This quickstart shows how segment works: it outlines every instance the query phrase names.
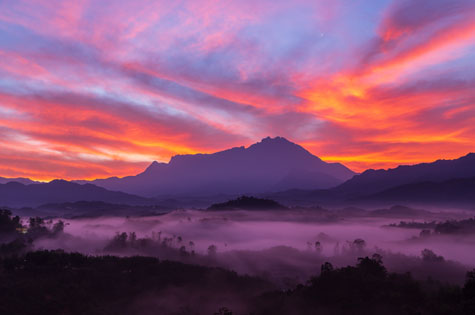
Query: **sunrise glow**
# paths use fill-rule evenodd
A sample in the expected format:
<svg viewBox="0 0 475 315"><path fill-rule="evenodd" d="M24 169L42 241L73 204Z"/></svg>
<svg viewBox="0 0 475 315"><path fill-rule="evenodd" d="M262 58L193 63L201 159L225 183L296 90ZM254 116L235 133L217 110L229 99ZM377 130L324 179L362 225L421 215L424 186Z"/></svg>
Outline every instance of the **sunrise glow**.
<svg viewBox="0 0 475 315"><path fill-rule="evenodd" d="M461 156L475 150L475 2L468 0L441 1L246 1L106 1L9 0L0 2L0 176L48 180L56 178L88 179L137 174L154 160L167 162L173 154L207 153L253 143L267 136L283 136L303 146L324 160L342 163L357 172L370 168L384 168Z"/></svg>

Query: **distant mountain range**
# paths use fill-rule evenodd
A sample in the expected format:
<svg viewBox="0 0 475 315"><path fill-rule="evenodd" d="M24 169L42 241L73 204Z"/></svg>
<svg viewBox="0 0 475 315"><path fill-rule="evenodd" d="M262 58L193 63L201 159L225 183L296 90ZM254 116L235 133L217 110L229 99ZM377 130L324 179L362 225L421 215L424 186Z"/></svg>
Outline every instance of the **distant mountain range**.
<svg viewBox="0 0 475 315"><path fill-rule="evenodd" d="M0 184L5 184L11 182L15 182L20 183L26 185L37 183L40 183L27 178L10 178L0 177Z"/></svg>
<svg viewBox="0 0 475 315"><path fill-rule="evenodd" d="M194 206L207 206L213 203L225 201L243 195L252 195L276 200L287 205L387 203L459 204L475 206L475 154L471 153L458 159L437 161L385 170L368 170L358 175L339 163L326 163L300 146L280 137L267 138L248 147L238 147L211 154L179 155L173 157L168 164L153 162L144 172L134 176L71 182L56 180L49 183L40 183L24 178L0 178L0 206L19 207L37 207L44 204L53 204L84 201L90 202L95 201L116 204L141 205L147 206L159 204L167 207Z"/></svg>
<svg viewBox="0 0 475 315"><path fill-rule="evenodd" d="M452 179L475 177L475 154L471 153L455 160L439 160L432 163L425 163L407 166L408 165L398 166L397 168L385 170L368 170L359 175L355 176L349 180L335 188L334 190L342 193L349 197L377 193L398 186L416 183L427 182L440 182Z"/></svg>
<svg viewBox="0 0 475 315"><path fill-rule="evenodd" d="M300 146L281 137L272 138L268 137L259 142L248 147L238 147L211 154L179 155L172 157L169 163L161 163L153 162L142 174L121 178L96 179L90 183L112 190L124 192L148 197L167 196L205 196L223 194L253 194L291 189L323 189L333 187L353 177L355 173L340 163L326 163Z"/></svg>
<svg viewBox="0 0 475 315"><path fill-rule="evenodd" d="M34 208L18 208L14 210L15 214L25 217L39 216L44 217L82 218L87 218L105 216L150 216L163 214L175 209L166 206L148 205L140 205L118 204L108 203L101 201L79 201L75 202L45 204Z"/></svg>
<svg viewBox="0 0 475 315"><path fill-rule="evenodd" d="M17 182L10 182L6 184L0 184L0 207L4 206L9 207L34 207L44 204L85 201L100 201L118 204L141 205L146 205L155 204L154 200L149 199L120 192L109 191L101 187L90 184L83 185L62 180L55 180L49 183L45 183L25 185Z"/></svg>
<svg viewBox="0 0 475 315"><path fill-rule="evenodd" d="M452 160L439 160L432 163L425 163L408 166L400 166L394 169L382 170L368 170L331 189L321 190L293 190L265 195L267 197L290 204L298 204L313 203L330 204L341 203L354 204L369 203L386 204L406 202L433 205L468 205L475 206L475 154L471 153L460 158Z"/></svg>
<svg viewBox="0 0 475 315"><path fill-rule="evenodd" d="M408 184L395 187L370 195L358 197L356 200L366 201L383 201L391 203L398 202L411 203L449 205L468 205L475 206L475 177L463 178L452 179L440 182L432 182L428 181Z"/></svg>

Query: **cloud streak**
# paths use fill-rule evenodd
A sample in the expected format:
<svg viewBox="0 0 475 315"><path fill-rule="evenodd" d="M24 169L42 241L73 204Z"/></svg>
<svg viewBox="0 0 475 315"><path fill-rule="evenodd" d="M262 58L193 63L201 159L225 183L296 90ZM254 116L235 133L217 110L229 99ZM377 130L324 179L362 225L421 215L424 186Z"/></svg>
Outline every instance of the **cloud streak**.
<svg viewBox="0 0 475 315"><path fill-rule="evenodd" d="M185 1L178 3L159 1L37 1L3 1L0 6L0 176L26 176L46 180L60 177L70 179L129 175L140 172L152 160L167 161L172 155L180 153L211 152L233 146L250 144L268 135L280 135L302 144L325 160L342 162L357 171L459 156L473 150L475 98L473 89L475 64L475 5L469 0L403 1L379 1L371 5L353 1L336 1L330 6L321 1L270 1L250 2Z"/></svg>

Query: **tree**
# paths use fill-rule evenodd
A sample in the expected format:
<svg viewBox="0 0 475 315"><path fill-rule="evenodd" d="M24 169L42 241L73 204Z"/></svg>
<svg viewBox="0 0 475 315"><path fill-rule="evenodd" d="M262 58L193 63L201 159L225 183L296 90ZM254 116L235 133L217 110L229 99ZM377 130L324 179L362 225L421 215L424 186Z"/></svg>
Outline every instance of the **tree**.
<svg viewBox="0 0 475 315"><path fill-rule="evenodd" d="M444 260L444 258L445 257L436 255L433 251L428 249L424 249L421 253L422 259L423 261L428 262L443 262Z"/></svg>
<svg viewBox="0 0 475 315"><path fill-rule="evenodd" d="M321 241L316 241L314 245L315 251L316 251L318 255L320 255L322 251L322 246L320 242Z"/></svg>
<svg viewBox="0 0 475 315"><path fill-rule="evenodd" d="M378 264L382 264L382 258L383 258L380 254L376 253L375 252L372 256L372 260L375 260L373 261L380 263Z"/></svg>
<svg viewBox="0 0 475 315"><path fill-rule="evenodd" d="M467 272L466 277L464 288L464 293L465 293L475 298L475 269L474 269L471 271Z"/></svg>
<svg viewBox="0 0 475 315"><path fill-rule="evenodd" d="M222 307L218 310L219 311L213 314L215 315L233 315L233 312L227 308L226 307Z"/></svg>
<svg viewBox="0 0 475 315"><path fill-rule="evenodd" d="M340 255L340 243L338 240L335 245L333 250L334 256L336 256Z"/></svg>
<svg viewBox="0 0 475 315"><path fill-rule="evenodd" d="M187 256L189 255L187 251L186 252L186 248L185 246L181 246L179 249L180 256Z"/></svg>
<svg viewBox="0 0 475 315"><path fill-rule="evenodd" d="M365 240L358 238L359 239L355 239L352 244L352 248L356 249L357 251L362 252L366 246L366 244Z"/></svg>
<svg viewBox="0 0 475 315"><path fill-rule="evenodd" d="M372 258L366 257L362 258L362 257L358 258L358 262L357 267L359 269L365 274L374 276L379 277L385 277L387 273L387 271L382 262L382 256L378 254L374 254Z"/></svg>
<svg viewBox="0 0 475 315"><path fill-rule="evenodd" d="M207 250L209 256L213 257L216 256L217 252L217 247L214 245L210 245Z"/></svg>
<svg viewBox="0 0 475 315"><path fill-rule="evenodd" d="M463 290L463 294L465 302L464 304L464 308L467 314L475 314L475 268L471 271L467 272L465 284Z"/></svg>
<svg viewBox="0 0 475 315"><path fill-rule="evenodd" d="M0 234L6 234L15 233L18 229L22 228L21 221L20 223L20 219L18 216L12 217L12 214L10 210L4 209L0 209Z"/></svg>
<svg viewBox="0 0 475 315"><path fill-rule="evenodd" d="M329 262L324 262L326 263L322 264L321 269L321 274L324 274L330 272L334 270L333 265Z"/></svg>
<svg viewBox="0 0 475 315"><path fill-rule="evenodd" d="M134 246L137 240L137 237L135 232L130 232L128 238L131 245Z"/></svg>
<svg viewBox="0 0 475 315"><path fill-rule="evenodd" d="M44 220L40 217L30 217L29 220L28 235L33 239L49 235L50 232L48 230L44 224L45 224Z"/></svg>
<svg viewBox="0 0 475 315"><path fill-rule="evenodd" d="M113 239L111 240L109 244L108 243L104 249L104 250L109 251L111 251L123 249L127 247L127 242L128 236L126 232L122 232L124 233L117 233Z"/></svg>
<svg viewBox="0 0 475 315"><path fill-rule="evenodd" d="M54 224L52 230L53 235L57 235L63 232L64 230L64 222L61 220L60 220Z"/></svg>

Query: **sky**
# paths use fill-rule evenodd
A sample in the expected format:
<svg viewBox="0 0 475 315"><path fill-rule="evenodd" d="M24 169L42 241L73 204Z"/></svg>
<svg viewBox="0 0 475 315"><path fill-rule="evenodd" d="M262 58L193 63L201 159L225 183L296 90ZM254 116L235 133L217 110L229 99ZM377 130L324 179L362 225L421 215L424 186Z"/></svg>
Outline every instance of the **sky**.
<svg viewBox="0 0 475 315"><path fill-rule="evenodd" d="M175 154L210 153L236 146L249 145L267 136L282 136L303 146L325 161L340 162L356 171L459 157L475 150L475 0L312 0L308 1L256 0L223 1L213 0L174 1L74 0L0 0L0 177L28 177L39 180L63 179L88 179L138 174L153 160L166 162Z"/></svg>

